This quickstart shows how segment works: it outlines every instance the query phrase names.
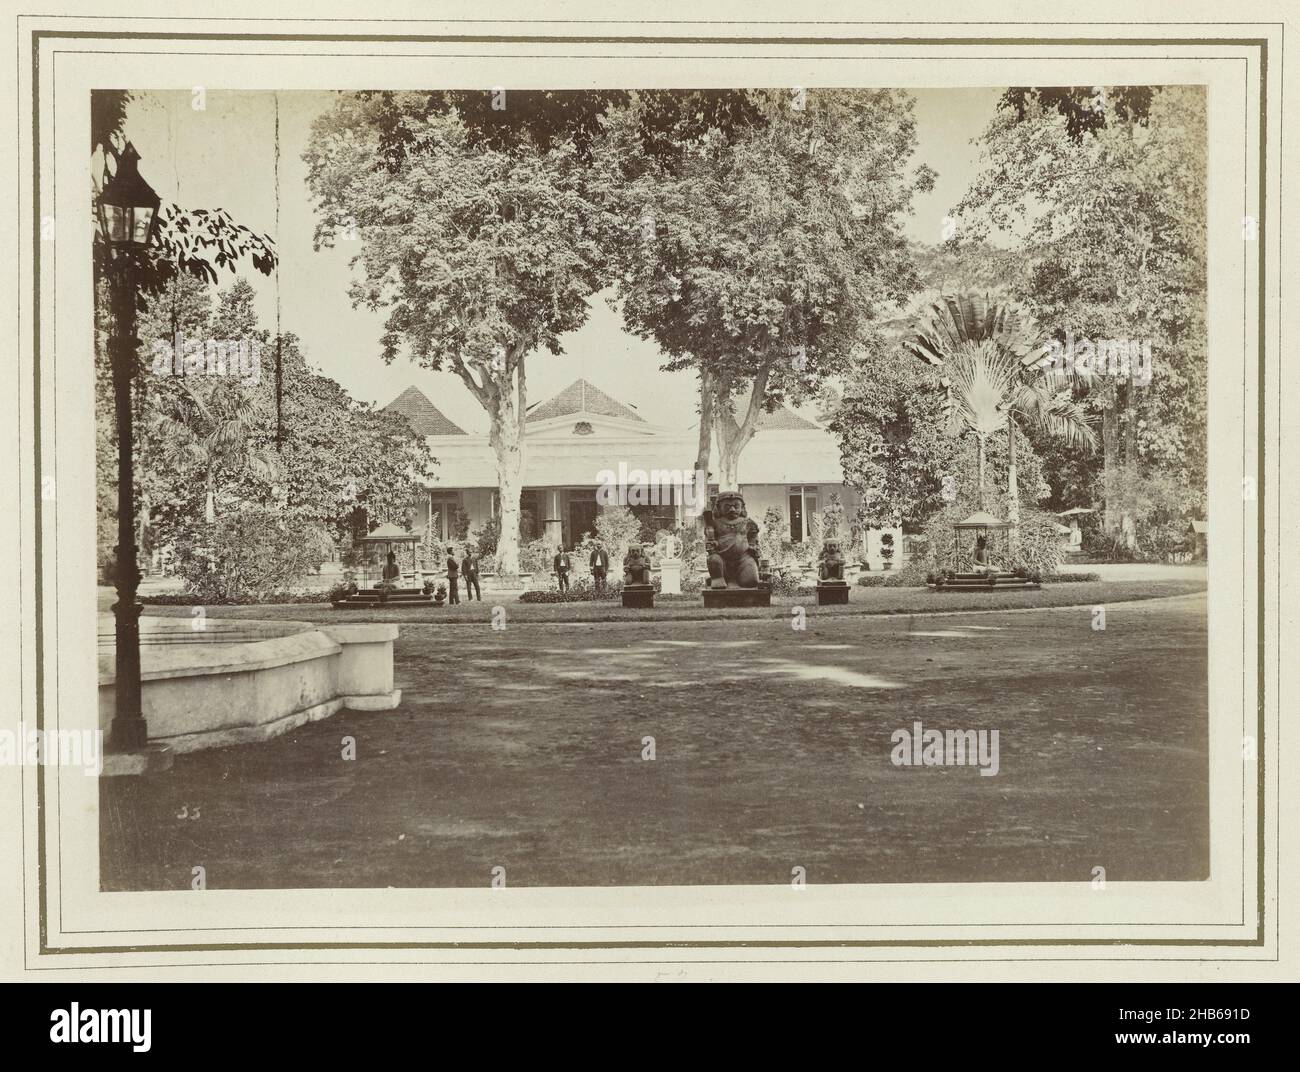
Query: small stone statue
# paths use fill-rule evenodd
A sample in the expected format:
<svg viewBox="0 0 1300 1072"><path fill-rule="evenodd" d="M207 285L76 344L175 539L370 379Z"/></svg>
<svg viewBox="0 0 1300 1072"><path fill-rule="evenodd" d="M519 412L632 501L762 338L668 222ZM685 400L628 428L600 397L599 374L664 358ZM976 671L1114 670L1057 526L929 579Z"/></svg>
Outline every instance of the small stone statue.
<svg viewBox="0 0 1300 1072"><path fill-rule="evenodd" d="M819 577L822 582L831 582L844 583L844 574L845 560L838 540L825 540L819 558Z"/></svg>
<svg viewBox="0 0 1300 1072"><path fill-rule="evenodd" d="M712 511L705 511L705 533L707 560L711 588L758 588L760 579L758 544L758 526L747 514L743 497L738 491L719 492Z"/></svg>
<svg viewBox="0 0 1300 1072"><path fill-rule="evenodd" d="M642 544L632 544L626 553L623 564L625 585L651 585L650 571L651 567Z"/></svg>

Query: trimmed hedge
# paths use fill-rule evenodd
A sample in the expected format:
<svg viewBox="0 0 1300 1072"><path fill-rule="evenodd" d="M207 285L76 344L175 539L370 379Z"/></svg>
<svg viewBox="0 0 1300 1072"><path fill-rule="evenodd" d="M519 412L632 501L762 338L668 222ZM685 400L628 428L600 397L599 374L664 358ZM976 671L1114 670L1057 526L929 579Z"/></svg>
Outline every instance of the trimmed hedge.
<svg viewBox="0 0 1300 1072"><path fill-rule="evenodd" d="M205 598L193 593L169 593L139 596L140 602L146 605L169 606L251 606L285 604L325 604L330 602L333 589L323 589L275 593L254 599L236 596L228 597Z"/></svg>

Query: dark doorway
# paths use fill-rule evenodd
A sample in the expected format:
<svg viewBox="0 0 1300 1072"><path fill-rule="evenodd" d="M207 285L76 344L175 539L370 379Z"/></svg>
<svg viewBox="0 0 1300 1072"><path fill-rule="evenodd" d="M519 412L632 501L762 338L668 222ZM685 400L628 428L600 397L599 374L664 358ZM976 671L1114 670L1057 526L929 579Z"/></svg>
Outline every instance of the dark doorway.
<svg viewBox="0 0 1300 1072"><path fill-rule="evenodd" d="M789 495L790 525L790 538L792 542L799 543L803 541L804 533L803 506L803 498L802 493Z"/></svg>
<svg viewBox="0 0 1300 1072"><path fill-rule="evenodd" d="M566 536L566 541L569 546L575 545L582 540L583 536L588 533L594 535L595 531L595 519L597 515L597 503L593 499L570 499L568 510L568 532Z"/></svg>

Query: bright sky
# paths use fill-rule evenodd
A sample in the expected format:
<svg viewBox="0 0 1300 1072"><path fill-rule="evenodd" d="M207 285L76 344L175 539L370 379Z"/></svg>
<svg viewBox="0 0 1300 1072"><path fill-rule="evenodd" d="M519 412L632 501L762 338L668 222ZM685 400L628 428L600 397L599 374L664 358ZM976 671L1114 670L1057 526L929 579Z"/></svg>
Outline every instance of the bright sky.
<svg viewBox="0 0 1300 1072"><path fill-rule="evenodd" d="M352 308L347 297L351 258L358 250L341 241L333 250L312 251L314 212L305 183L306 165L302 160L312 119L329 105L329 93L208 92L205 111L194 111L189 92L142 93L129 107L125 130L142 156L141 171L165 201L191 208L224 208L243 225L276 238L281 258L278 278L264 279L249 269L249 278L258 289L262 322L274 332L277 309L282 330L299 335L311 362L361 400L385 405L412 383L467 432L487 432L486 415L454 374L429 372L402 358L386 366L379 355L384 315ZM530 403L544 401L580 376L635 408L650 422L681 428L695 423L695 385L692 373L662 373L659 348L623 332L619 315L597 297L586 325L564 339L565 353L557 357L544 352L531 357L528 373ZM930 244L939 241L943 218L963 195L977 167L977 149L970 143L992 117L1001 88L916 90L918 147L912 166L924 161L939 174L933 192L915 198L915 212L905 225L910 237ZM280 136L278 171L274 147L277 110Z"/></svg>

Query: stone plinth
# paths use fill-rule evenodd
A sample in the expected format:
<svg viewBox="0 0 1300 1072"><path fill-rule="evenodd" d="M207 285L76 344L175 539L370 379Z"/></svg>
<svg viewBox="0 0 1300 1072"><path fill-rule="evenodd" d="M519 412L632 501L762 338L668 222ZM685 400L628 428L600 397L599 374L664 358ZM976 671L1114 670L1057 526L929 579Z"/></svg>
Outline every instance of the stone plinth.
<svg viewBox="0 0 1300 1072"><path fill-rule="evenodd" d="M678 560L663 560L660 566L661 594L681 594L681 584L682 562Z"/></svg>
<svg viewBox="0 0 1300 1072"><path fill-rule="evenodd" d="M843 581L823 581L816 586L818 605L830 605L849 604L849 585Z"/></svg>
<svg viewBox="0 0 1300 1072"><path fill-rule="evenodd" d="M762 607L770 606L771 588L763 584L755 588L705 588L703 592L704 607L709 608Z"/></svg>
<svg viewBox="0 0 1300 1072"><path fill-rule="evenodd" d="M522 592L530 589L533 575L529 573L510 574L480 573L480 580L483 589L494 592Z"/></svg>
<svg viewBox="0 0 1300 1072"><path fill-rule="evenodd" d="M653 608L654 588L652 584L627 584L622 588L622 604L623 608L648 609Z"/></svg>

